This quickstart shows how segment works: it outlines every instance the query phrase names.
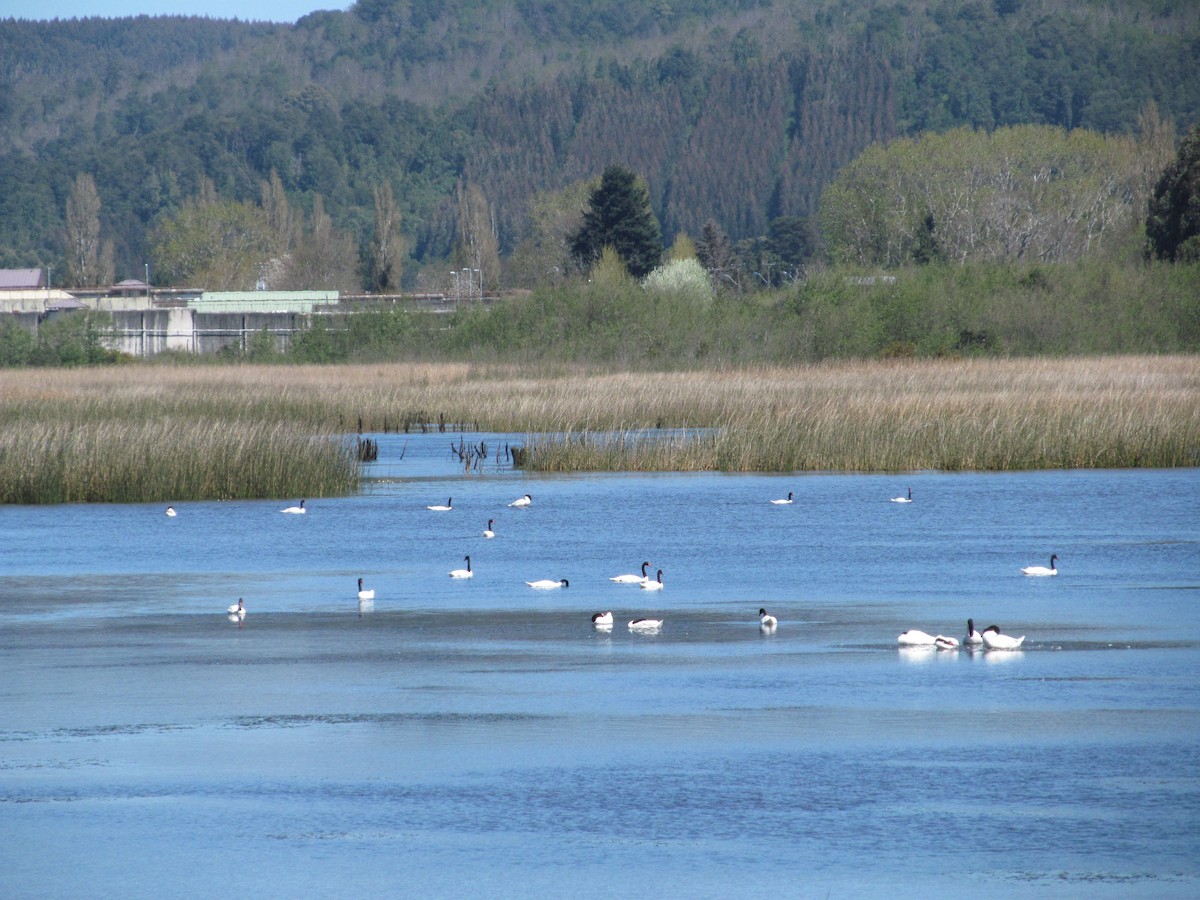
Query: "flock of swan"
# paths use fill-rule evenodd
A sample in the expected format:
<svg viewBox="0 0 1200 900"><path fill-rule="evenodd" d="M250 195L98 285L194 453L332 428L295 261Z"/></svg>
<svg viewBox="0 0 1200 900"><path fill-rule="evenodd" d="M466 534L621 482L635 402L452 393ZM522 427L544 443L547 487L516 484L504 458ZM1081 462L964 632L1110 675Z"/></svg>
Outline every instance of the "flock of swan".
<svg viewBox="0 0 1200 900"><path fill-rule="evenodd" d="M997 625L990 625L981 632L976 631L973 619L967 619L967 632L960 644L968 649L1013 650L1021 648L1025 638L1003 634ZM960 643L959 639L941 634L931 634L918 629L910 629L897 636L900 647L913 648L925 647L940 650L958 650ZM620 584L637 584L642 590L659 591L664 589L663 570L658 568L654 579L649 576L650 561L642 561L639 573L628 573L612 576L609 581ZM663 625L663 619L641 618L628 621L629 631L644 633L657 632ZM1052 554L1048 566L1029 566L1021 569L1023 576L1057 576L1058 554ZM569 587L569 579L563 578L526 581L526 585L536 590L550 590ZM611 630L614 623L612 610L595 613L590 619L596 630ZM779 621L764 608L759 609L760 630L764 633L775 633ZM243 597L228 608L227 615L233 621L241 622L247 616ZM447 574L453 579L468 579L474 576L468 554L465 558L466 567L452 570ZM375 589L365 589L360 576L357 595L358 601L375 601ZM507 505L514 508L526 508L532 505L532 495L526 494ZM280 512L293 515L306 513L306 501L301 499L298 506L285 507ZM440 512L453 510L451 496L445 504L428 505L426 509ZM769 500L774 505L794 504L794 492L789 492L786 497ZM495 538L494 519L489 519L482 535L487 539ZM895 503L913 503L912 491L909 487L906 495L890 499ZM166 510L167 517L176 517L177 511L169 505Z"/></svg>
<svg viewBox="0 0 1200 900"><path fill-rule="evenodd" d="M1021 647L1025 639L1023 635L1019 638L1003 634L997 625L990 625L981 632L976 631L973 619L967 619L967 632L961 643L969 649L982 647L991 650L1015 650ZM911 629L899 635L898 644L903 647L931 647L940 650L958 650L960 643L958 639L940 634L932 635L917 629Z"/></svg>

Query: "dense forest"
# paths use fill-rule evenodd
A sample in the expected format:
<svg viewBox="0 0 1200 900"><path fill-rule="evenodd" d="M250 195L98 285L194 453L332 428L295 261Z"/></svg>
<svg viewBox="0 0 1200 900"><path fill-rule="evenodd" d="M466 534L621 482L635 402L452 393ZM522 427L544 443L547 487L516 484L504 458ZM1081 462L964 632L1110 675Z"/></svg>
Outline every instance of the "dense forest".
<svg viewBox="0 0 1200 900"><path fill-rule="evenodd" d="M176 17L52 21L0 20L0 267L43 266L65 274L71 203L82 174L91 178L114 278L137 277L200 204L225 203L243 217L288 213L297 245L339 248L355 257L356 266L311 264L347 286L443 290L447 263L475 260L492 286L531 287L559 271L542 253L564 211L609 164L622 164L642 176L666 243L710 230L751 256L790 229L811 253L818 244L822 194L868 148L931 134L990 132L1029 124L1094 135L1096 140L1150 141L1161 169L1179 136L1200 119L1200 7L1185 0L675 0L632 5L616 0L361 0L345 12L316 12L291 25ZM387 274L372 270L382 214L395 232L388 253L404 255ZM845 250L843 257L884 264L921 259L910 247L901 256ZM1133 159L1140 145L1124 145L1091 158ZM1121 195L1144 202L1146 176Z"/></svg>

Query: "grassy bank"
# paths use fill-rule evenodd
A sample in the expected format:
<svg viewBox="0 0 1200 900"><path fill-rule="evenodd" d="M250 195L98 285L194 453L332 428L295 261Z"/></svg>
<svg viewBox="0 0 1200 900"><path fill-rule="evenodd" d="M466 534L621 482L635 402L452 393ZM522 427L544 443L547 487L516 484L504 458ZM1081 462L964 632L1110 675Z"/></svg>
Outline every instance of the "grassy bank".
<svg viewBox="0 0 1200 900"><path fill-rule="evenodd" d="M1200 357L1177 356L1068 359L883 361L744 370L640 373L443 365L123 367L114 369L10 371L0 385L0 502L122 501L345 494L354 491L359 470L344 437L355 430L379 431L440 421L527 434L529 469L548 471L766 471L843 470L866 471L1190 466L1200 464Z"/></svg>

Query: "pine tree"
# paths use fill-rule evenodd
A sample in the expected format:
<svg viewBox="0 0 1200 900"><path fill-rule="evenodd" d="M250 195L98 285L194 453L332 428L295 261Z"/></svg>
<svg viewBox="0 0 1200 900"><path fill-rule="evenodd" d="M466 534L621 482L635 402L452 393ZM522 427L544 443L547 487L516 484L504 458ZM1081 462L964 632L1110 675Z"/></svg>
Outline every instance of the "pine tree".
<svg viewBox="0 0 1200 900"><path fill-rule="evenodd" d="M1181 144L1175 160L1167 167L1152 193L1146 227L1148 242L1148 254L1159 259L1181 262L1200 262L1200 126L1195 126Z"/></svg>
<svg viewBox="0 0 1200 900"><path fill-rule="evenodd" d="M632 171L619 165L611 165L603 172L600 185L591 195L581 228L571 240L572 254L588 269L599 260L605 247L611 247L624 263L632 276L641 279L659 264L662 254L662 244L659 224L650 206L648 188Z"/></svg>

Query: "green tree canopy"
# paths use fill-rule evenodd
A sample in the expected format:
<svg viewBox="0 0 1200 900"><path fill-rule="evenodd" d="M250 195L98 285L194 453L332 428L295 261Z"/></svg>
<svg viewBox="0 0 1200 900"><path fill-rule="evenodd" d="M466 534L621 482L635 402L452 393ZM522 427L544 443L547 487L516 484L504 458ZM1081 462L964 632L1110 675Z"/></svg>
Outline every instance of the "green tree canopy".
<svg viewBox="0 0 1200 900"><path fill-rule="evenodd" d="M650 206L648 189L633 171L618 165L611 165L605 169L599 186L592 192L582 225L571 241L572 255L588 268L598 262L605 247L612 247L633 277L640 279L650 273L660 262L663 250L659 223Z"/></svg>
<svg viewBox="0 0 1200 900"><path fill-rule="evenodd" d="M1186 262L1200 261L1200 125L1197 125L1182 141L1175 159L1169 164L1154 188L1150 201L1146 228L1150 254L1159 259Z"/></svg>

